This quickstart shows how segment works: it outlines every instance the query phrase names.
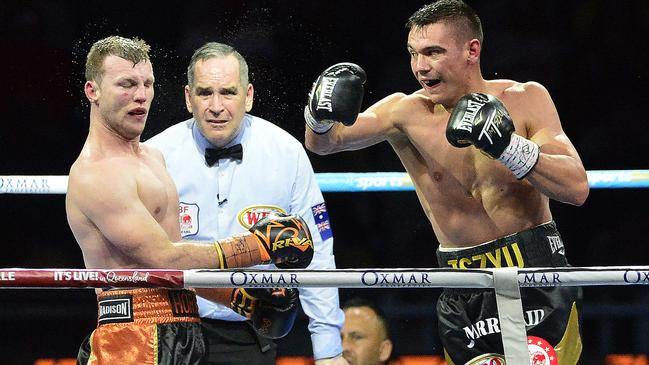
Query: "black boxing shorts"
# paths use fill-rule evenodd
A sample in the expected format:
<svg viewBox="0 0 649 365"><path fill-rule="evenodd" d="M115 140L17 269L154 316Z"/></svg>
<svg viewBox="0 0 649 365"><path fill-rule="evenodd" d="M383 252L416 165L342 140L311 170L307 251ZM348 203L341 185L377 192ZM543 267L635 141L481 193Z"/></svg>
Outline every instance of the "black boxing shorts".
<svg viewBox="0 0 649 365"><path fill-rule="evenodd" d="M86 365L127 365L200 364L206 355L206 348L202 335L195 294L190 290L146 289L113 290L105 291L98 295L98 326L82 343L77 360L77 364Z"/></svg>
<svg viewBox="0 0 649 365"><path fill-rule="evenodd" d="M494 289L445 288L437 303L438 327L448 365L505 365ZM582 350L580 326L581 287L544 287L540 288L520 288L530 354L530 365L576 365ZM453 251L437 251L439 266L463 269L469 268L528 267L568 267L563 244L555 223L553 221L528 230L470 248Z"/></svg>

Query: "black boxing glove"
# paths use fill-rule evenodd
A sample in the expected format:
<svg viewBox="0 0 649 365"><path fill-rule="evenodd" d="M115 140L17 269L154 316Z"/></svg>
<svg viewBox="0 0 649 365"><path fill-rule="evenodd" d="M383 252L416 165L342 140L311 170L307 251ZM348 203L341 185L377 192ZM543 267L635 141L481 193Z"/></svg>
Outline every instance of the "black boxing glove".
<svg viewBox="0 0 649 365"><path fill-rule="evenodd" d="M524 178L537 163L539 156L539 146L531 141L514 133L515 129L514 124L505 106L494 96L481 93L471 93L460 98L449 118L446 131L447 140L455 147L465 147L473 145L492 158L497 159L510 169L518 179Z"/></svg>
<svg viewBox="0 0 649 365"><path fill-rule="evenodd" d="M314 83L308 97L304 112L306 124L316 133L323 134L329 131L335 122L340 122L347 126L353 125L361 109L364 91L363 85L366 80L366 72L359 66L352 63L338 63L326 69Z"/></svg>
<svg viewBox="0 0 649 365"><path fill-rule="evenodd" d="M307 225L302 218L296 215L291 215L280 213L273 213L260 220L255 224L249 230L257 240L260 247L261 247L262 263L275 263L278 268L287 269L297 269L306 268L310 263L314 254L314 248L311 234Z"/></svg>
<svg viewBox="0 0 649 365"><path fill-rule="evenodd" d="M299 297L297 289L288 288L236 288L232 293L231 302L230 307L239 314L251 320L256 331L262 336L273 339L281 338L288 334L292 328L296 317Z"/></svg>

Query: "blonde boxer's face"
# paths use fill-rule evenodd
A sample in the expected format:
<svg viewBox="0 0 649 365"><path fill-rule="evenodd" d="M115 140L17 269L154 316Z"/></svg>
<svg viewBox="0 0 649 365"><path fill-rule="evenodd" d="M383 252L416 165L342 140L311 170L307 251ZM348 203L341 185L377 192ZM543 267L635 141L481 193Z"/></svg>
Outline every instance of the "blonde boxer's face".
<svg viewBox="0 0 649 365"><path fill-rule="evenodd" d="M142 61L136 64L131 61L110 54L103 62L101 81L87 81L85 87L86 95L93 105L93 107L97 107L103 123L125 139L131 140L139 138L144 128L154 93L153 85L154 79L152 66L149 61Z"/></svg>
<svg viewBox="0 0 649 365"><path fill-rule="evenodd" d="M251 84L241 86L239 64L236 58L232 55L224 57L216 57L205 60L200 60L196 63L194 71L194 85L184 87L187 107L193 115L198 124L200 131L214 147L222 147L229 143L239 132L245 113L251 109L253 98L253 88Z"/></svg>
<svg viewBox="0 0 649 365"><path fill-rule="evenodd" d="M386 338L386 333L374 311L368 307L352 307L345 310L345 320L341 335L343 350L343 357L348 361L350 365L373 365L384 364L389 357L392 349L392 344L390 340Z"/></svg>

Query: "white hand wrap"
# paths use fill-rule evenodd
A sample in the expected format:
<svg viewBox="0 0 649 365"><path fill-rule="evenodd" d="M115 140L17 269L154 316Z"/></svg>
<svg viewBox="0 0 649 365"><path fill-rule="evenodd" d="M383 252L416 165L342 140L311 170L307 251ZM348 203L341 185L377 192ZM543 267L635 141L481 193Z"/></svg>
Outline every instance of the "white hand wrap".
<svg viewBox="0 0 649 365"><path fill-rule="evenodd" d="M304 118L306 123L309 127L313 131L318 134L324 134L328 132L332 127L333 123L325 121L319 121L315 120L309 109L309 106L307 105L304 110Z"/></svg>
<svg viewBox="0 0 649 365"><path fill-rule="evenodd" d="M535 143L516 134L512 134L510 143L509 144L498 159L502 163L513 172L517 179L523 179L537 163L539 156L539 146Z"/></svg>

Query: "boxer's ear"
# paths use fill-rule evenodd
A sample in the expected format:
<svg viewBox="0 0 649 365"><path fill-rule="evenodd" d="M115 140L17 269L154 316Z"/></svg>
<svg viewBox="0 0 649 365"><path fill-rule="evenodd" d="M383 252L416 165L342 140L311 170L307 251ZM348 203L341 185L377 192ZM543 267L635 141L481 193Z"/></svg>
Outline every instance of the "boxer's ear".
<svg viewBox="0 0 649 365"><path fill-rule="evenodd" d="M247 88L246 95L245 108L246 106L246 112L250 112L252 108L253 104L254 96L254 89L252 84L249 84Z"/></svg>
<svg viewBox="0 0 649 365"><path fill-rule="evenodd" d="M193 110L191 102L191 90L189 86L190 85L186 85L184 89L185 100L186 104L186 108L187 110L190 114L193 113Z"/></svg>
<svg viewBox="0 0 649 365"><path fill-rule="evenodd" d="M97 102L100 96L100 89L99 84L95 81L87 81L84 85L84 92L87 98L90 102L91 104Z"/></svg>
<svg viewBox="0 0 649 365"><path fill-rule="evenodd" d="M384 362L388 360L391 354L393 346L392 342L390 339L386 339L381 342L381 343L379 347L379 360L384 361Z"/></svg>

